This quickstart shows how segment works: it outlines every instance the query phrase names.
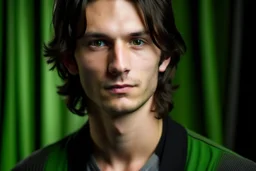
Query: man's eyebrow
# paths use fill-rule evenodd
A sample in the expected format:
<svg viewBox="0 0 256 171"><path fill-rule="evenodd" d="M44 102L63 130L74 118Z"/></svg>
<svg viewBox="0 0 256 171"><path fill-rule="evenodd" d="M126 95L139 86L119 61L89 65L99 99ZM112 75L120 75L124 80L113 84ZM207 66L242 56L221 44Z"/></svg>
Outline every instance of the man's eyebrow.
<svg viewBox="0 0 256 171"><path fill-rule="evenodd" d="M145 31L140 31L138 32L134 32L127 34L130 36L134 37L147 36L149 35L149 32Z"/></svg>
<svg viewBox="0 0 256 171"><path fill-rule="evenodd" d="M112 37L104 33L96 32L86 32L83 37L84 38L110 38ZM146 31L139 31L137 32L132 32L127 34L127 36L136 37L144 36L148 36L150 34Z"/></svg>
<svg viewBox="0 0 256 171"><path fill-rule="evenodd" d="M83 37L86 38L97 38L110 37L106 35L106 34L98 32L86 32Z"/></svg>

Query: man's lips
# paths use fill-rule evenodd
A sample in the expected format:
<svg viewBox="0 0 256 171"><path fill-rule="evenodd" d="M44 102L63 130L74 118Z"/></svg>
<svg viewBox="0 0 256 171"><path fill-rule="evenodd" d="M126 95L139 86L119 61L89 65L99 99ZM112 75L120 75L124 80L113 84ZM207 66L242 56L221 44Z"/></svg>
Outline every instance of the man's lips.
<svg viewBox="0 0 256 171"><path fill-rule="evenodd" d="M107 88L107 89L118 88L132 87L134 86L126 84L119 85L121 84L115 84L117 85L112 85Z"/></svg>
<svg viewBox="0 0 256 171"><path fill-rule="evenodd" d="M126 93L131 90L134 86L129 84L115 84L113 85L107 86L106 89L110 92L115 94Z"/></svg>

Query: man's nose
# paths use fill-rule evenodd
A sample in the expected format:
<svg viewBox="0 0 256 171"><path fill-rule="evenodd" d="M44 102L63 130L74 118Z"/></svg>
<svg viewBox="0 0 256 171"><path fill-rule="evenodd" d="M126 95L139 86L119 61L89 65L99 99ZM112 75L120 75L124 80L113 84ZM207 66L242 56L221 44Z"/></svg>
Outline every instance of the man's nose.
<svg viewBox="0 0 256 171"><path fill-rule="evenodd" d="M129 51L129 47L125 44L121 42L116 42L118 43L115 43L112 49L112 52L110 53L109 60L108 70L110 74L115 76L125 74L123 73L128 73L130 70L130 64Z"/></svg>

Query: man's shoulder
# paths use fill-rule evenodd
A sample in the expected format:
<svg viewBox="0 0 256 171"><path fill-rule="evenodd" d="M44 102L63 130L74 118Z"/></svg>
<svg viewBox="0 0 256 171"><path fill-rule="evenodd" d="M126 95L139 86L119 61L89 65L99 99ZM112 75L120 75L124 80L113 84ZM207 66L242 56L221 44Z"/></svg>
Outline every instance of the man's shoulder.
<svg viewBox="0 0 256 171"><path fill-rule="evenodd" d="M256 163L248 159L221 145L207 138L188 129L187 128L188 142L187 149L188 147L187 159L187 168L195 168L203 170L207 168L214 168L214 170L223 171L229 170L244 171L244 170L249 171L256 171Z"/></svg>
<svg viewBox="0 0 256 171"><path fill-rule="evenodd" d="M27 170L32 171L42 171L45 169L46 165L50 158L59 157L64 157L66 152L66 148L68 143L72 137L74 135L69 135L58 141L41 148L37 150L32 153L27 157L22 160L16 164L12 170L13 171L23 171Z"/></svg>

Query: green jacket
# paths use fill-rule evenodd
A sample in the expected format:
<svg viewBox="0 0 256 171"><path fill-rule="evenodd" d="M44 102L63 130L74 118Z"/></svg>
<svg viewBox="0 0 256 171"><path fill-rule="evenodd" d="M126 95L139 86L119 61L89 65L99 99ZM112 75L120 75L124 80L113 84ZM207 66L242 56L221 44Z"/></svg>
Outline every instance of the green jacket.
<svg viewBox="0 0 256 171"><path fill-rule="evenodd" d="M159 171L237 171L256 171L256 163L237 154L192 131L185 128L168 117L163 119L163 132L155 152L160 160ZM59 141L53 144L47 146L35 152L28 157L17 164L12 170L15 171L80 171L86 171L86 163L89 159L92 153L92 142L89 131L89 122L83 128Z"/></svg>

